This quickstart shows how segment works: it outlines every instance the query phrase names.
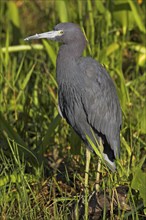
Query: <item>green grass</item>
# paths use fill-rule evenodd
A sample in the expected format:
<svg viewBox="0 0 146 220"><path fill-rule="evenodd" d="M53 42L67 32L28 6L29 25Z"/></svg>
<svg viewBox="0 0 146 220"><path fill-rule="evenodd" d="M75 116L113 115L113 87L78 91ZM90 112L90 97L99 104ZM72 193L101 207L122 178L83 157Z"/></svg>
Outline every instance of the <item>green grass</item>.
<svg viewBox="0 0 146 220"><path fill-rule="evenodd" d="M43 40L26 44L23 39L27 36L37 33L52 30L56 23L68 21L78 23L86 34L88 41L87 48L84 52L84 56L90 55L104 65L115 82L123 113L123 123L121 133L121 157L117 162L117 172L113 174L102 164L99 182L99 202L103 208L101 219L143 219L146 214L146 186L146 101L145 97L146 91L146 42L145 38L146 30L145 16L146 12L144 0L142 2L134 0L119 0L114 3L110 0L82 1L61 0L57 1L2 1L0 17L0 38L1 43L0 50L0 154L0 219L69 219L70 215L74 219L81 219L82 210L80 204L84 197L85 149L76 134L58 114L57 105L57 85L55 76L56 56L59 47L57 43ZM98 155L92 155L89 178L89 196L93 191L95 183ZM127 187L126 196L122 206L120 201L122 197L116 187ZM105 203L101 202L100 198L105 198ZM107 197L111 201L109 206L108 202ZM108 211L108 204L111 211Z"/></svg>

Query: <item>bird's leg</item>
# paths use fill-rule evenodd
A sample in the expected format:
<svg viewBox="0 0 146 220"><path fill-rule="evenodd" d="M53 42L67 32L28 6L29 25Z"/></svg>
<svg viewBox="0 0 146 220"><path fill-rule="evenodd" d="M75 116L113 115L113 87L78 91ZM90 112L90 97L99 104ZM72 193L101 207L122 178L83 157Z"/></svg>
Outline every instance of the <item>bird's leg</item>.
<svg viewBox="0 0 146 220"><path fill-rule="evenodd" d="M91 153L89 149L87 147L86 149L86 161L85 174L85 188L88 187L88 183L89 173L89 167L90 163Z"/></svg>
<svg viewBox="0 0 146 220"><path fill-rule="evenodd" d="M89 149L87 147L86 150L86 160L85 175L85 220L89 219L88 218L88 195L89 191L88 186L89 172L89 168L91 156L91 153Z"/></svg>
<svg viewBox="0 0 146 220"><path fill-rule="evenodd" d="M96 192L99 192L99 186L100 174L101 164L101 160L99 157L98 163L96 175L96 179L95 188ZM99 144L103 150L103 145L101 137L99 140Z"/></svg>
<svg viewBox="0 0 146 220"><path fill-rule="evenodd" d="M100 173L101 165L101 161L99 158L98 163L98 165L96 175L96 179L95 188L96 192L99 192L99 187Z"/></svg>

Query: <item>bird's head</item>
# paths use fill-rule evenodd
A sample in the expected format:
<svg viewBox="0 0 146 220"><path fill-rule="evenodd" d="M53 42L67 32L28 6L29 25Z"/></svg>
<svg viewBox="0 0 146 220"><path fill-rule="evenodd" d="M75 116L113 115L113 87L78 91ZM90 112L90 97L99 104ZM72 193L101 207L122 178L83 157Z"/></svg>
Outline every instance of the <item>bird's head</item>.
<svg viewBox="0 0 146 220"><path fill-rule="evenodd" d="M60 42L64 44L70 44L75 42L86 43L85 37L83 33L78 25L73 23L60 23L55 26L53 31L46 32L44 33L36 34L32 36L30 36L24 39L25 40L42 39L48 39Z"/></svg>

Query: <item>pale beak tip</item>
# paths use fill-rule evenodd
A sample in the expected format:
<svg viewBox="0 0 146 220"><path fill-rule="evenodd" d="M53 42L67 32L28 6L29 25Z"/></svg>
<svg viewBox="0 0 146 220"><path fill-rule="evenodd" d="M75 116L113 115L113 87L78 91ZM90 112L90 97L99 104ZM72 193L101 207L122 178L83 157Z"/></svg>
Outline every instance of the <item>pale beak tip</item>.
<svg viewBox="0 0 146 220"><path fill-rule="evenodd" d="M28 41L32 39L38 39L39 38L39 34L36 33L35 35L31 36L28 37L24 39L24 41Z"/></svg>
<svg viewBox="0 0 146 220"><path fill-rule="evenodd" d="M28 37L24 39L24 41L28 41L30 39Z"/></svg>

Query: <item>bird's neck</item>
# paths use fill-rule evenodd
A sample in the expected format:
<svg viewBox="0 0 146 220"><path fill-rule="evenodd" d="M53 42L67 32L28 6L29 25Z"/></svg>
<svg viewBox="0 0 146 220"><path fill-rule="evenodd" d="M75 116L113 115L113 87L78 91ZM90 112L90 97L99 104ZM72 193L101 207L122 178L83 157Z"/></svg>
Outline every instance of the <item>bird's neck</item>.
<svg viewBox="0 0 146 220"><path fill-rule="evenodd" d="M83 49L84 51L85 45L83 44L74 43L70 44L65 44L61 45L58 56L58 58L61 57L61 59L67 59L67 58L71 59L75 58L73 59L77 59L82 55Z"/></svg>
<svg viewBox="0 0 146 220"><path fill-rule="evenodd" d="M81 46L77 48L77 45L65 45L67 44L63 45L60 48L57 59L57 80L58 84L59 84L65 81L68 82L71 80L73 80L77 74L77 71L76 71L78 63L77 65L77 63L81 56L83 51L84 47L81 48Z"/></svg>

